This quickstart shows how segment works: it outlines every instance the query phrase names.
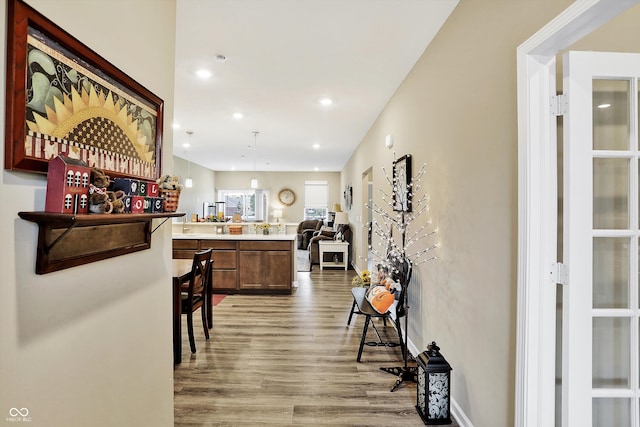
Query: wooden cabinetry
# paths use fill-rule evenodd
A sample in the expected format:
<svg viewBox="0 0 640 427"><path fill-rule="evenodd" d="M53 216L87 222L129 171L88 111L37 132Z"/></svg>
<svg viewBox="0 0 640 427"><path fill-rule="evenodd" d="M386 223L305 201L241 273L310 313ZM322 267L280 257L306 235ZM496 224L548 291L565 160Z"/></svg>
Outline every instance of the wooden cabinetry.
<svg viewBox="0 0 640 427"><path fill-rule="evenodd" d="M195 239L186 239L176 240L174 239L172 244L173 254L173 259L192 259L194 255L199 249L199 240Z"/></svg>
<svg viewBox="0 0 640 427"><path fill-rule="evenodd" d="M198 239L173 239L173 258L192 258L196 251L208 248L213 248L213 286L214 292L223 293L290 293L294 276L294 241L288 240L282 241L244 240Z"/></svg>
<svg viewBox="0 0 640 427"><path fill-rule="evenodd" d="M237 242L231 241L209 240L201 240L200 249L213 248L212 258L214 262L213 265L213 286L214 292L227 292L237 290Z"/></svg>
<svg viewBox="0 0 640 427"><path fill-rule="evenodd" d="M291 262L289 253L284 251L241 251L240 254L240 289L265 290L290 289L291 271Z"/></svg>

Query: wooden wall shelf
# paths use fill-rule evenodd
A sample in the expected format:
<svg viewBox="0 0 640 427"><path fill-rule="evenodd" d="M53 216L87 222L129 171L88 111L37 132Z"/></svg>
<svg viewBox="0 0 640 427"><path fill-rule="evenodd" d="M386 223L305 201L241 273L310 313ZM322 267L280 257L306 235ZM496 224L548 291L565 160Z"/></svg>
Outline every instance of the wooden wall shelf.
<svg viewBox="0 0 640 427"><path fill-rule="evenodd" d="M18 212L19 217L25 220L37 223L39 227L36 266L36 274L44 274L150 248L152 233L171 217L178 217L185 216L185 212L175 212L140 214L64 214L41 212ZM152 219L163 219L163 222L152 229Z"/></svg>

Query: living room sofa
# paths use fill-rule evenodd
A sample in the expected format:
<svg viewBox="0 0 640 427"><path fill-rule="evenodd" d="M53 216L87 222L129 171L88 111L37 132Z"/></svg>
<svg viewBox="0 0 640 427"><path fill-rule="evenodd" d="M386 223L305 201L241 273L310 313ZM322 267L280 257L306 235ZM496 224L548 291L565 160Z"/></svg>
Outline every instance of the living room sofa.
<svg viewBox="0 0 640 427"><path fill-rule="evenodd" d="M323 220L304 220L300 222L297 228L297 235L298 249L302 249L307 250L309 245L310 240L313 236L315 232L319 231L323 225Z"/></svg>

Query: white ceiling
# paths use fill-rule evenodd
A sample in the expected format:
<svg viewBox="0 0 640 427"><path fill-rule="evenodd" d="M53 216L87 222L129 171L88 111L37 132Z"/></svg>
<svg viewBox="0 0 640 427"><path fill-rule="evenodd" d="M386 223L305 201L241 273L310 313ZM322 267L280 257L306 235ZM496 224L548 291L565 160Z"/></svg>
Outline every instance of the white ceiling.
<svg viewBox="0 0 640 427"><path fill-rule="evenodd" d="M174 122L181 126L174 130L174 154L216 171L254 171L254 131L258 131L255 155L255 171L340 171L386 104L457 4L459 0L178 0L177 19ZM208 67L214 75L206 80L196 77L195 70ZM329 107L320 106L318 99L329 96L335 102ZM216 62L215 56L221 54L227 57L226 63ZM181 145L188 139L191 143L190 153ZM238 120L231 115L241 111L245 118ZM194 131L188 138L187 131Z"/></svg>

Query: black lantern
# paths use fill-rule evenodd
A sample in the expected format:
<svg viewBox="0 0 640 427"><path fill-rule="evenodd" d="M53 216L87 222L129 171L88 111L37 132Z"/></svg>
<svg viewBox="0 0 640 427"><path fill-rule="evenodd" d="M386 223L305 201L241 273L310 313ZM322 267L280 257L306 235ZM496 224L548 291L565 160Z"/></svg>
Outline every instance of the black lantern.
<svg viewBox="0 0 640 427"><path fill-rule="evenodd" d="M417 362L417 403L416 408L424 423L430 425L434 425L451 424L450 407L450 373L452 368L440 353L440 349L434 341L428 346L426 351L418 355Z"/></svg>

